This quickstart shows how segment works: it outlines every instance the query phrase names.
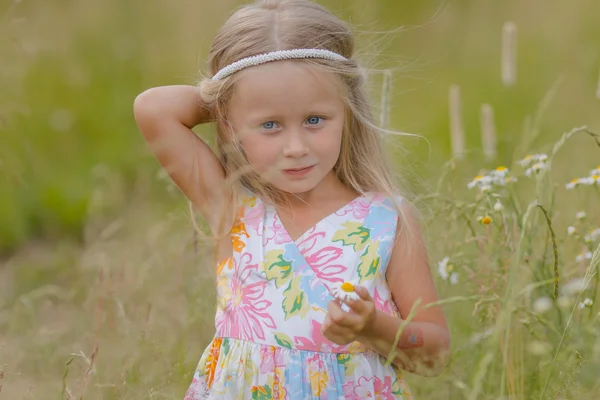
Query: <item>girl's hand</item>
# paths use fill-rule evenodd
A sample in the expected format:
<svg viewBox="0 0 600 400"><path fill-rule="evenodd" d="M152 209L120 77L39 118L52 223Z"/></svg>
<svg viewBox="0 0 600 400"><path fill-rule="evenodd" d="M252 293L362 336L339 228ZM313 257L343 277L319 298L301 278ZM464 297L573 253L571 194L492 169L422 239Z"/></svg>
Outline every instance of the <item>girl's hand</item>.
<svg viewBox="0 0 600 400"><path fill-rule="evenodd" d="M375 319L376 311L374 302L367 289L361 286L355 286L355 291L359 296L361 300L351 300L345 303L349 306L349 311L342 310L340 300L332 300L328 305L328 313L321 328L322 334L329 340L339 345L346 345L355 341L370 327L372 326Z"/></svg>

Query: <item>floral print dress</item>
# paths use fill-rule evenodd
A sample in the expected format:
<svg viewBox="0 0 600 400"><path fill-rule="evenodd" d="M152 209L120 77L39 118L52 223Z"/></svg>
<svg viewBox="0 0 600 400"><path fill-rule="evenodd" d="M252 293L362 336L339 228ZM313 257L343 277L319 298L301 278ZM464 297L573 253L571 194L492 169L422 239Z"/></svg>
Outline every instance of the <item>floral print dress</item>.
<svg viewBox="0 0 600 400"><path fill-rule="evenodd" d="M215 320L216 334L201 358L185 400L210 399L276 399L280 400L329 399L413 399L397 367L386 365L386 359L356 341L343 347L327 340L319 331L326 315L327 305L333 298L329 291L346 280L365 286L373 297L377 308L393 315L398 315L385 280L385 274L392 250L396 231L397 213L394 202L386 196L376 193L368 193L357 198L320 221L296 240L292 240L282 224L274 208L255 197L246 197L240 217L232 231L233 254L218 266L217 283L218 302Z"/></svg>

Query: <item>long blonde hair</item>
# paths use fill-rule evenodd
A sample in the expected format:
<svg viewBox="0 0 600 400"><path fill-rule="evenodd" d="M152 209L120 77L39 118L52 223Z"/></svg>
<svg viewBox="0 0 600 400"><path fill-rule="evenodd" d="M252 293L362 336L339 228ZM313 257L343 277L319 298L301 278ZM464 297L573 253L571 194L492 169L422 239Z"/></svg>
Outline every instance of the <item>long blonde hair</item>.
<svg viewBox="0 0 600 400"><path fill-rule="evenodd" d="M333 61L317 59L302 60L312 66L332 72L339 78L338 82L347 110L343 131L340 156L333 170L341 182L361 195L372 191L384 193L396 200L400 192L395 186L382 144L382 130L376 125L367 94L365 70L354 60L355 45L353 33L349 25L333 15L322 6L307 0L259 0L251 4L242 6L233 13L216 34L211 47L208 60L209 71L208 76L212 76L225 66L243 58L273 51L302 48L327 49L343 56L349 61ZM227 105L233 94L237 73L216 82L207 77L200 82L201 96L217 122L217 142L218 154L235 197L244 188L268 200L277 201L281 199L277 191L259 179L248 165L241 146L233 139L226 122ZM401 222L406 220L401 208L397 202ZM233 209L237 209L238 201L234 201ZM225 226L224 233L231 227Z"/></svg>

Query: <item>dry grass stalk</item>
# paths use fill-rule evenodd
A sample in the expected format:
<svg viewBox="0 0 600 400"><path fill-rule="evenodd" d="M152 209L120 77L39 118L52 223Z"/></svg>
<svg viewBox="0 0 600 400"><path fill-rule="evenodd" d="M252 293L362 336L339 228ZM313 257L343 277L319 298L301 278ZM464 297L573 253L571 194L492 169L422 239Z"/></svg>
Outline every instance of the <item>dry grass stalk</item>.
<svg viewBox="0 0 600 400"><path fill-rule="evenodd" d="M92 353L90 357L89 364L85 374L81 389L80 396L80 400L82 400L83 399L83 395L89 379L89 377L93 371L94 365L97 355L99 348L99 344L98 346L97 342Z"/></svg>
<svg viewBox="0 0 600 400"><path fill-rule="evenodd" d="M381 100L380 122L379 126L383 129L387 129L389 125L390 106L391 100L392 77L392 73L390 69L383 71L383 78Z"/></svg>
<svg viewBox="0 0 600 400"><path fill-rule="evenodd" d="M505 23L503 27L502 44L501 71L502 69L502 81L505 86L512 86L516 83L517 65L517 26L511 21Z"/></svg>
<svg viewBox="0 0 600 400"><path fill-rule="evenodd" d="M449 92L450 130L451 136L451 142L453 157L458 158L463 158L465 151L464 125L463 124L461 98L460 87L457 85L451 85Z"/></svg>
<svg viewBox="0 0 600 400"><path fill-rule="evenodd" d="M496 158L497 154L497 141L495 124L494 119L493 108L488 104L483 104L481 108L481 130L483 151L485 156L487 160L492 160Z"/></svg>

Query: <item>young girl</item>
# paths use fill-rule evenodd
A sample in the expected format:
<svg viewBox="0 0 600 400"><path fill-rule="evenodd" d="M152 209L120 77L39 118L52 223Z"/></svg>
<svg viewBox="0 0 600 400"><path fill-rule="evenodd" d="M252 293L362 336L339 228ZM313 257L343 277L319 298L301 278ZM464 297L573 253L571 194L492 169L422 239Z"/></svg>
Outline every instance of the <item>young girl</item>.
<svg viewBox="0 0 600 400"><path fill-rule="evenodd" d="M139 128L174 181L205 218L214 236L221 239L218 247L216 335L201 358L185 399L410 399L410 392L402 376L402 370L433 376L446 366L450 336L440 307L422 307L438 299L414 212L394 187L384 159L380 136L367 101L361 68L353 58L354 42L349 27L320 6L307 0L265 0L237 9L215 36L209 58L210 74L198 87L179 86L152 88L136 98L134 109ZM218 152L214 153L191 129L206 121L216 123ZM413 316L396 338L411 310Z"/></svg>

